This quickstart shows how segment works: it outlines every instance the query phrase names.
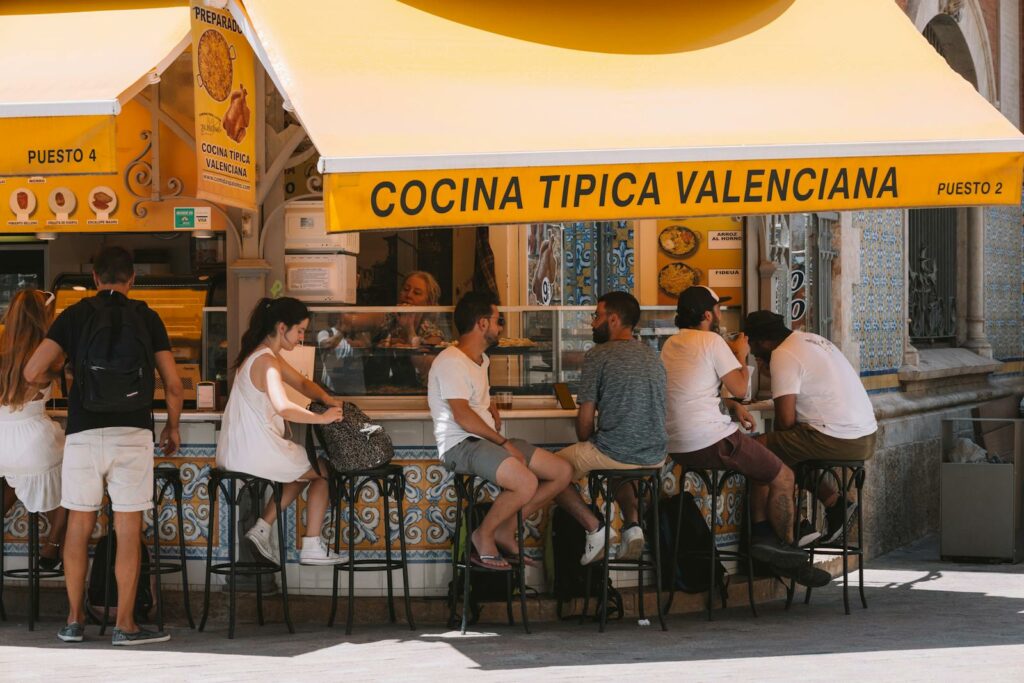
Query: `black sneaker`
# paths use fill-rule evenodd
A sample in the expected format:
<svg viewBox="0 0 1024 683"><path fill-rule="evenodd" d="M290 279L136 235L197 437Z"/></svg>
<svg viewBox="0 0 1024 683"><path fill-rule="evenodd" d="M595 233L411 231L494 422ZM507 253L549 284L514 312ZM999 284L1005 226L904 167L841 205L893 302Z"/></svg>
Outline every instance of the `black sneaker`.
<svg viewBox="0 0 1024 683"><path fill-rule="evenodd" d="M750 550L751 556L754 560L768 564L775 568L796 568L808 562L808 556L806 552L777 538L771 531L763 534L755 534L751 541Z"/></svg>
<svg viewBox="0 0 1024 683"><path fill-rule="evenodd" d="M170 635L162 631L149 631L140 627L138 631L131 633L124 632L120 629L115 627L112 633L112 645L117 646L129 646L169 641Z"/></svg>
<svg viewBox="0 0 1024 683"><path fill-rule="evenodd" d="M810 588L819 588L827 585L832 581L832 576L826 571L815 566L805 562L801 567L785 569L787 568L775 567L775 574L781 578L795 579L797 583Z"/></svg>
<svg viewBox="0 0 1024 683"><path fill-rule="evenodd" d="M800 548L805 548L810 546L816 542L821 538L822 534L813 526L809 520L802 520L800 524L797 545Z"/></svg>
<svg viewBox="0 0 1024 683"><path fill-rule="evenodd" d="M848 536L850 533L857 510L857 504L852 501L846 501L845 506L838 502L831 507L826 509L825 513L826 521L826 532L820 542L824 544L833 544L839 542L842 538L844 526Z"/></svg>

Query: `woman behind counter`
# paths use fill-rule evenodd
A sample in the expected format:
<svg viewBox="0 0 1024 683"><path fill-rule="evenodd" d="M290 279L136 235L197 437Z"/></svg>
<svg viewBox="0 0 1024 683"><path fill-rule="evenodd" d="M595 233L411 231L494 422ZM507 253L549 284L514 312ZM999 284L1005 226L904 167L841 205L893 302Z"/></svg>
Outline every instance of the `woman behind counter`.
<svg viewBox="0 0 1024 683"><path fill-rule="evenodd" d="M236 378L225 409L216 457L217 467L238 471L284 484L280 508L286 508L308 484L306 533L302 540L300 564L313 565L336 564L344 559L324 546L320 535L328 500L328 483L315 468L311 468L305 449L287 438L285 421L309 424L324 424L342 420L343 414L339 403L315 384L303 377L280 356L280 350L289 351L302 343L309 320L309 312L305 305L294 298L285 297L274 300L264 298L258 303L251 316L248 328L241 339L241 349L235 364ZM270 540L272 524L276 521L277 509L272 499L254 526L246 532L246 537L265 558L277 562ZM285 390L286 384L308 398L320 401L330 406L323 414L316 414L290 400Z"/></svg>
<svg viewBox="0 0 1024 683"><path fill-rule="evenodd" d="M0 335L0 476L6 479L3 515L13 506L15 495L28 512L47 513L51 531L41 552L40 565L49 570L59 565L58 551L64 535L67 513L61 506L61 470L63 457L64 435L60 426L46 415L45 407L50 395L50 387L30 384L23 378L23 369L29 358L46 335L54 313L54 298L52 294L34 290L22 290L14 294L4 320L5 326ZM60 368L54 368L52 374L55 379Z"/></svg>
<svg viewBox="0 0 1024 683"><path fill-rule="evenodd" d="M318 333L317 340L324 366L324 384L337 394L366 394L366 387L391 387L401 389L416 389L424 387L434 355L425 351L448 340L438 323L434 314L418 312L380 314L346 314L333 326ZM441 294L440 285L431 274L423 271L412 271L405 277L397 302L397 306L438 306ZM364 366L355 349L372 347L383 351L367 358ZM422 354L411 355L411 350L423 350Z"/></svg>

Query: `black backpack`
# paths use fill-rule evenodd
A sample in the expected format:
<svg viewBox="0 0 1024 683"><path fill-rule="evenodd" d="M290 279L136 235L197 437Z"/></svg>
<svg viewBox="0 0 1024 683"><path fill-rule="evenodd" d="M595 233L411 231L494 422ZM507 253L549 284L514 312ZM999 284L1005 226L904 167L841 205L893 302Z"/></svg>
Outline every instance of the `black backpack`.
<svg viewBox="0 0 1024 683"><path fill-rule="evenodd" d="M345 402L343 406L343 420L325 425L317 424L307 431L307 451L310 456L313 468L319 471L310 435L314 433L324 451L324 458L332 469L339 472L377 468L389 463L394 458L394 448L390 437L382 427L371 421L369 417L353 403ZM322 415L328 407L320 402L314 402L309 405L310 412Z"/></svg>
<svg viewBox="0 0 1024 683"><path fill-rule="evenodd" d="M662 588L666 590L671 588L674 581L675 589L688 593L702 593L708 591L712 580L709 554L713 538L706 521L690 492L685 491L681 494L660 502L660 517L659 521ZM719 560L715 566L714 579L720 596L726 595L727 577L725 568ZM676 558L672 558L672 551L675 540L676 526L680 505L683 505L682 529Z"/></svg>
<svg viewBox="0 0 1024 683"><path fill-rule="evenodd" d="M585 549L586 533L582 526L567 512L559 506L553 506L549 525L550 535L547 556L553 559L553 575L552 579L553 591L557 599L556 611L559 618L574 618L574 615L562 616L563 604L585 596L588 576L587 567L580 564L580 559ZM601 561L594 561L589 572L590 589L589 594L595 605L595 616L600 614L602 567ZM608 580L608 598L609 602L608 619L621 619L623 615L622 595Z"/></svg>
<svg viewBox="0 0 1024 683"><path fill-rule="evenodd" d="M80 334L73 371L82 406L88 411L105 413L134 411L151 409L155 387L154 354L149 332L143 321L142 312L147 308L144 302L128 300L124 303L116 302L113 297L98 296L83 300L93 308L93 314L85 324Z"/></svg>
<svg viewBox="0 0 1024 683"><path fill-rule="evenodd" d="M514 572L475 572L471 574L469 611L469 624L477 624L482 610L482 602L505 602L508 594L508 584ZM459 573L448 583L449 601L453 597L452 592L456 590L455 597L460 600L464 594L464 574ZM491 507L491 502L475 503L473 510L474 528L477 528ZM463 523L460 536L453 545L453 550L462 560L467 526ZM513 594L517 587L517 582L513 581L512 586ZM450 623L449 626L454 628L457 623Z"/></svg>
<svg viewBox="0 0 1024 683"><path fill-rule="evenodd" d="M116 538L115 533L112 528L107 535L101 538L95 546L93 559L89 575L86 605L88 613L96 623L102 623L104 606L109 604L109 618L112 622L117 617L118 594L114 566L107 563L108 544L113 546L110 550L112 560L116 557ZM150 558L147 546L142 542L141 559L141 572L136 594L134 608L134 618L136 622L145 622L154 604L154 591L155 575L149 575ZM104 598L105 582L108 575L110 589L109 600Z"/></svg>

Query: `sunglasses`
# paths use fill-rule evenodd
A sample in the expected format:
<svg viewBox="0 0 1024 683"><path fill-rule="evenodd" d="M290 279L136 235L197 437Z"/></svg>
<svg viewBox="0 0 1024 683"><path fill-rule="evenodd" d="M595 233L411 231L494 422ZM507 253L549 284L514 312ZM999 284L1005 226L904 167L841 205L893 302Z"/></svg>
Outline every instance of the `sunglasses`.
<svg viewBox="0 0 1024 683"><path fill-rule="evenodd" d="M500 326L504 327L505 325L505 317L503 314L499 314L497 320L497 324Z"/></svg>

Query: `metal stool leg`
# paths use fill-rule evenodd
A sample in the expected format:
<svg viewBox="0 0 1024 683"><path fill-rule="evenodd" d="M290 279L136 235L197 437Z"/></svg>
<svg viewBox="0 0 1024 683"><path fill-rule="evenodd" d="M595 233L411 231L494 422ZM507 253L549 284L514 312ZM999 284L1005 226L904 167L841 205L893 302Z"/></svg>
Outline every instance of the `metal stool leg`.
<svg viewBox="0 0 1024 683"><path fill-rule="evenodd" d="M375 481L383 506L384 527L385 535L385 564L387 568L385 572L387 585L387 594L389 618L390 623L396 623L396 616L394 604L393 587L393 578L391 569L392 561L391 544L390 501L389 492L384 480L380 479Z"/></svg>
<svg viewBox="0 0 1024 683"><path fill-rule="evenodd" d="M109 541L107 545L106 558L108 570L105 574L104 585L104 607L102 621L100 631L100 635L104 635L109 621L110 591L111 583L110 578L111 572L108 568L113 567L114 557L114 545L116 538L112 506L112 502L108 502L107 510L108 516L108 531Z"/></svg>
<svg viewBox="0 0 1024 683"><path fill-rule="evenodd" d="M341 533L340 527L341 519L340 509L341 503L341 499L340 490L343 485L341 475L336 475L333 481L335 485L332 490L331 505L331 518L335 533L334 544L334 549L335 553L340 553ZM331 608L328 623L328 627L333 627L335 622L338 602L338 595L339 573L336 566L332 568L332 593Z"/></svg>
<svg viewBox="0 0 1024 683"><path fill-rule="evenodd" d="M217 501L220 491L219 479L212 470L207 488L210 501L210 507L208 523L205 581L204 586L203 611L199 627L200 632L204 631L209 614L213 550L213 540L217 518Z"/></svg>
<svg viewBox="0 0 1024 683"><path fill-rule="evenodd" d="M458 542L462 527L462 513L463 493L458 473L452 475L456 491L455 525L453 530L451 555L452 559L452 583L449 598L449 626L455 626L458 586L457 582L459 553Z"/></svg>
<svg viewBox="0 0 1024 683"><path fill-rule="evenodd" d="M351 635L352 625L354 618L355 592L354 580L355 576L355 539L356 531L354 521L356 511L357 489L359 482L357 477L351 477L346 488L346 497L348 505L348 557L349 561L348 570L348 584L346 630L346 635Z"/></svg>
<svg viewBox="0 0 1024 683"><path fill-rule="evenodd" d="M39 518L38 513L33 512L29 515L29 566L28 579L30 598L29 621L29 630L34 631L35 622L38 618L39 608L39 534L38 526Z"/></svg>
<svg viewBox="0 0 1024 683"><path fill-rule="evenodd" d="M281 504L283 490L280 483L275 482L271 484L277 512L277 525L280 559L281 592L284 617L289 633L294 635L295 631L290 615L287 590L286 551L285 544L286 538L284 532Z"/></svg>
<svg viewBox="0 0 1024 683"><path fill-rule="evenodd" d="M4 550L5 520L0 517L0 619L7 622L7 616L3 601L4 585ZM7 484L5 478L0 477L0 502L4 497Z"/></svg>
<svg viewBox="0 0 1024 683"><path fill-rule="evenodd" d="M642 620L646 619L645 608L644 581L644 568L642 563L638 562L637 566L638 584L638 617ZM638 521L644 520L643 495L646 487L642 486L640 481L631 481L624 484L625 485L631 487L637 499L638 513ZM622 483L613 488L616 495Z"/></svg>
<svg viewBox="0 0 1024 683"><path fill-rule="evenodd" d="M475 501L475 482L469 479L466 493L468 499L467 503L466 526L467 531L463 549L464 563L463 610L462 614L461 633L466 634L468 625L468 614L470 607L470 592L472 568L471 558L472 534L475 526L473 517Z"/></svg>
<svg viewBox="0 0 1024 683"><path fill-rule="evenodd" d="M710 523L711 537L709 576L711 576L708 593L708 602L707 613L708 621L713 621L713 612L714 598L716 586L717 550L717 536L718 528L717 513L718 491L718 481L717 476L713 471L707 481L709 486L711 495Z"/></svg>
<svg viewBox="0 0 1024 683"><path fill-rule="evenodd" d="M605 498L605 550L602 565L602 598L600 608L600 613L599 632L603 633L607 624L608 598L608 586L610 570L610 524L612 509L610 492L607 489L608 485L608 481L602 479L602 493Z"/></svg>
<svg viewBox="0 0 1024 683"><path fill-rule="evenodd" d="M523 516L521 510L517 514L517 532L519 537L518 550L518 565L519 585L521 616L525 632L529 635L530 631L528 617L528 611L526 597L526 585L525 580L526 566L523 558L525 539L525 529Z"/></svg>
<svg viewBox="0 0 1024 683"><path fill-rule="evenodd" d="M858 563L859 585L859 592L863 608L868 608L864 587L864 568L865 560L863 540L862 490L866 473L862 465L856 472L856 481L857 529L857 546L859 553Z"/></svg>
<svg viewBox="0 0 1024 683"><path fill-rule="evenodd" d="M259 626L263 626L265 622L263 604L263 589L262 574L255 574L256 590L256 602L257 622ZM250 489L250 494L252 501L253 509L259 511L262 507L263 499L264 501L267 486L262 483L258 483Z"/></svg>
<svg viewBox="0 0 1024 683"><path fill-rule="evenodd" d="M746 559L748 587L748 599L752 613L755 618L758 616L754 594L754 581L753 560L750 551L750 541L752 534L751 495L751 487L749 479L744 476L744 524L745 528L746 546L744 554Z"/></svg>
<svg viewBox="0 0 1024 683"><path fill-rule="evenodd" d="M156 613L158 629L162 631L164 627L163 602L161 567L160 524L161 503L163 499L164 486L161 486L159 492L155 497L152 516L154 547L153 567L155 572L156 590L155 597L156 603ZM140 581L148 579L145 573L140 573Z"/></svg>
<svg viewBox="0 0 1024 683"><path fill-rule="evenodd" d="M395 488L394 493L397 505L403 584L404 603L410 630L415 630L415 624L411 605L406 542L403 498L404 500L406 480L403 471L396 475L393 484Z"/></svg>
<svg viewBox="0 0 1024 683"><path fill-rule="evenodd" d="M244 483L242 493L236 492L236 484L234 480L230 480L230 488L231 494L229 512L228 560L230 565L228 578L229 586L229 625L228 638L233 640L236 621L236 521L237 500L236 496L244 495L245 489Z"/></svg>
<svg viewBox="0 0 1024 683"><path fill-rule="evenodd" d="M848 526L845 521L845 510L844 512L844 519L841 532L842 553L843 563L843 593L845 614L850 615L848 587L849 589L849 546L847 528ZM847 469L845 466L840 469L840 504L845 507L848 494L848 486Z"/></svg>
<svg viewBox="0 0 1024 683"><path fill-rule="evenodd" d="M190 629L196 629L191 609L190 592L187 565L184 534L183 495L183 485L179 482L174 482L173 487L177 517L177 525L179 552L179 557L181 565L181 578L185 612Z"/></svg>

